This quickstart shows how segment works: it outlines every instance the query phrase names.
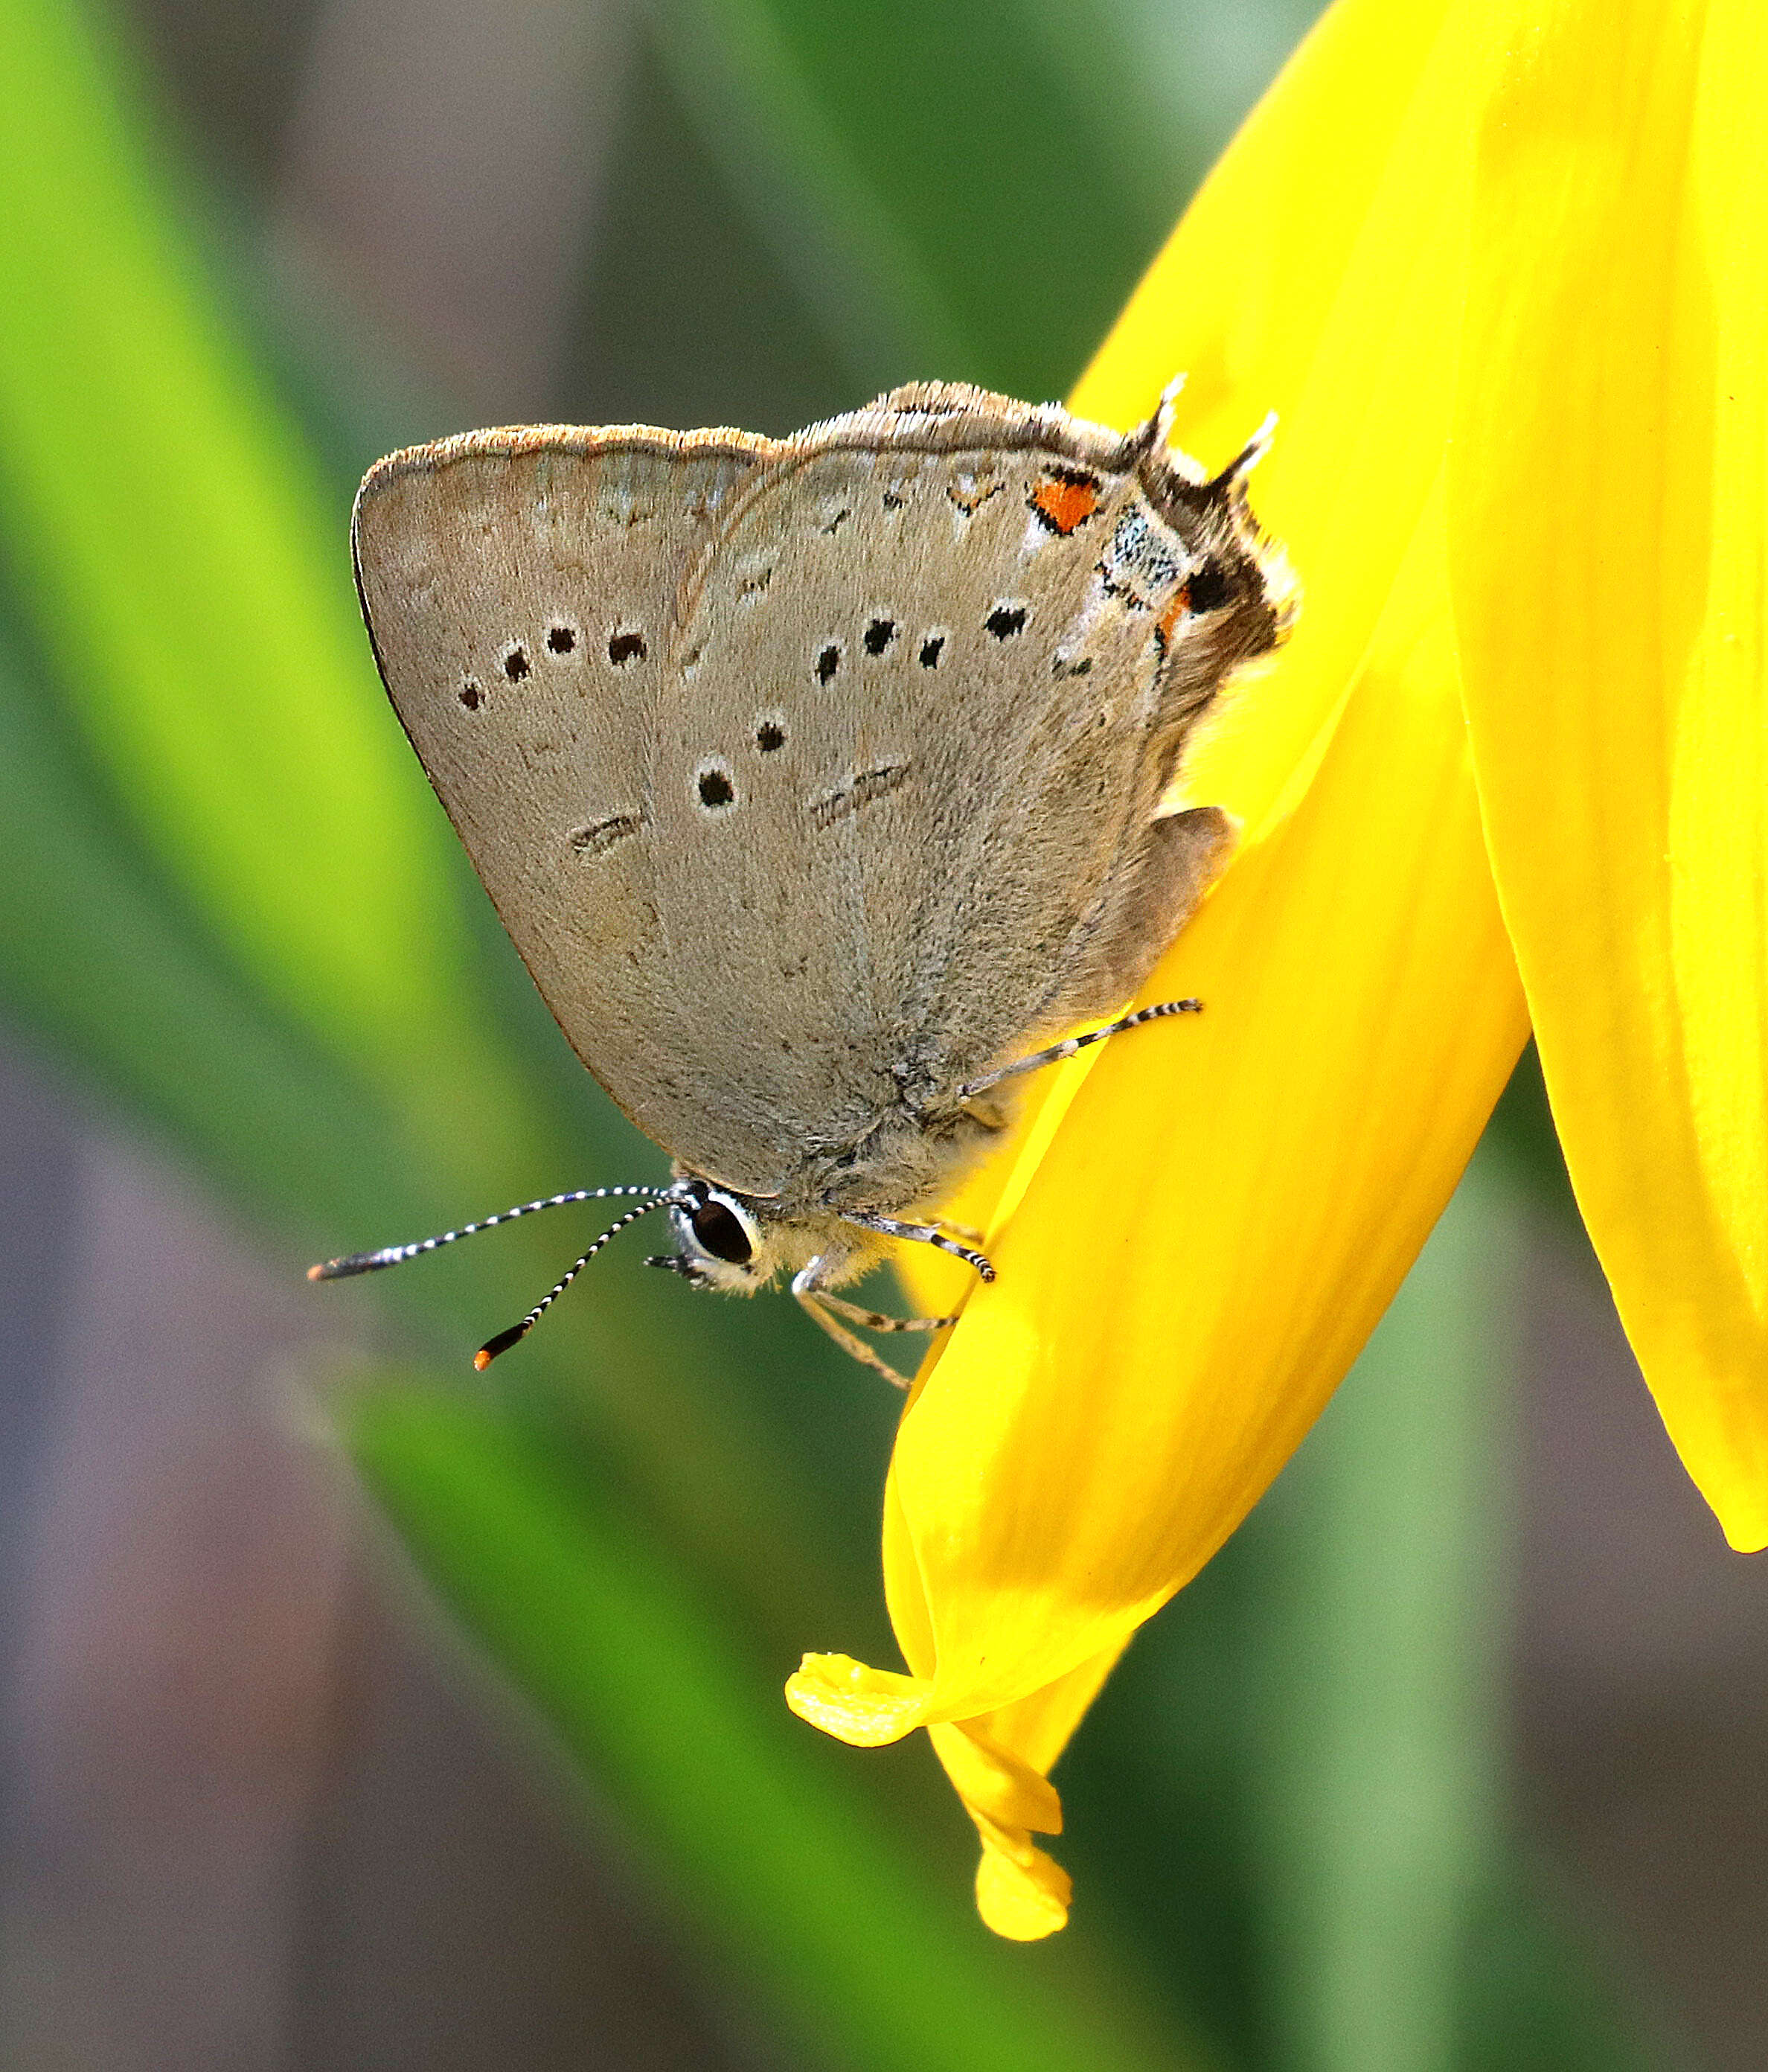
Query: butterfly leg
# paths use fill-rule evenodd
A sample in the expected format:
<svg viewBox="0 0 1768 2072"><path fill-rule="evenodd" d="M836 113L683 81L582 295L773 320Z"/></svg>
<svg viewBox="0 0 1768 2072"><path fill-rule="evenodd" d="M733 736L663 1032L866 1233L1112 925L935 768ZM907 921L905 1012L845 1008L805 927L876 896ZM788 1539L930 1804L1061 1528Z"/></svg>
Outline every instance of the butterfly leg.
<svg viewBox="0 0 1768 2072"><path fill-rule="evenodd" d="M945 1235L937 1225L906 1222L894 1218L857 1211L842 1211L844 1220L886 1236L928 1244L960 1259L974 1268L985 1282L992 1282L996 1277L995 1268L985 1255Z"/></svg>
<svg viewBox="0 0 1768 2072"><path fill-rule="evenodd" d="M1003 1080L1065 1060L1085 1048L1114 1035L1175 1014L1201 1013L1203 1002L1193 997L1151 1005L1104 1026L1042 1050L959 1087L959 1099L967 1100Z"/></svg>
<svg viewBox="0 0 1768 2072"><path fill-rule="evenodd" d="M795 1276L791 1287L796 1299L824 1331L861 1364L868 1367L898 1388L907 1388L907 1378L894 1368L838 1320L829 1306L832 1297L816 1287L814 1277L824 1262L820 1256Z"/></svg>
<svg viewBox="0 0 1768 2072"><path fill-rule="evenodd" d="M950 1326L958 1320L956 1316L899 1318L869 1310L825 1291L816 1290L817 1299L838 1316L865 1329L888 1333L910 1331L929 1332Z"/></svg>
<svg viewBox="0 0 1768 2072"><path fill-rule="evenodd" d="M824 1330L850 1355L901 1389L908 1387L907 1379L885 1361L847 1326L849 1322L870 1329L892 1331L939 1330L956 1321L953 1317L896 1318L862 1309L819 1286L819 1276L833 1264L828 1255L819 1255L795 1276L791 1286L795 1297Z"/></svg>

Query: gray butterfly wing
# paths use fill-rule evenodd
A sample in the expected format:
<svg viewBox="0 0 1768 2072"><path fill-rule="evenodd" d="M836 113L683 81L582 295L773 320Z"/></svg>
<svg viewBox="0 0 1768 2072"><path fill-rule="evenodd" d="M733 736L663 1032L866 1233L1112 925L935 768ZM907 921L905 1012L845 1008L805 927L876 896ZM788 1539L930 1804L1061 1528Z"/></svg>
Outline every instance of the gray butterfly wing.
<svg viewBox="0 0 1768 2072"><path fill-rule="evenodd" d="M1221 816L1159 814L1185 731L1233 662L1271 643L1277 622L1234 491L1181 475L1148 429L1129 438L973 391L927 385L800 436L733 503L689 593L657 707L649 768L660 991L697 1017L701 1075L671 1118L671 1146L687 1163L811 1203L901 1207L938 1175L914 1150L959 1120L958 1086L1086 1014L1108 1012L1135 988L1207 886L1226 848Z"/></svg>
<svg viewBox="0 0 1768 2072"><path fill-rule="evenodd" d="M680 586L712 537L720 512L774 449L770 442L730 434L538 429L471 435L392 456L371 471L359 496L353 530L359 589L383 679L408 735L538 988L578 1054L633 1118L666 1146L684 1047L653 1040L687 1013L676 972L655 956L658 902L652 865L657 832L648 787L652 737Z"/></svg>

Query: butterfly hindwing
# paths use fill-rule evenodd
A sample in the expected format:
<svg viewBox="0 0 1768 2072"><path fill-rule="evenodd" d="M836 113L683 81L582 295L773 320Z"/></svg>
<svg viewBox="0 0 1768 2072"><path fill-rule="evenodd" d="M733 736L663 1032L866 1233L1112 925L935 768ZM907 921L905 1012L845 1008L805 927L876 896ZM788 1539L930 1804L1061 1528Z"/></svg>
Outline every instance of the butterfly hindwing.
<svg viewBox="0 0 1768 2072"><path fill-rule="evenodd" d="M958 1086L1088 1013L1112 1011L1144 974L1206 886L1224 849L1217 820L1156 829L1160 804L1197 699L1174 712L1169 663L1184 642L1183 583L1211 549L1201 532L1188 545L1150 505L1132 442L1065 417L965 390L911 391L955 409L880 406L807 434L756 475L730 509L690 590L658 714L652 783L664 840L657 859L660 918L673 987L716 1003L710 1036L718 1068L671 1147L697 1167L738 1140L838 1157L903 1103L953 1102Z"/></svg>
<svg viewBox="0 0 1768 2072"><path fill-rule="evenodd" d="M488 433L393 457L365 483L356 520L359 582L382 672L399 714L519 950L577 1051L637 1123L689 1169L758 1196L830 1202L830 1174L851 1170L878 1202L908 1183L867 1168L881 1130L956 1108L959 1086L1132 991L1205 887L1225 848L1219 815L1162 816L1186 731L1235 660L1269 645L1276 623L1233 490L1193 479L1145 428L1126 437L970 388L925 384L784 441L637 430Z"/></svg>

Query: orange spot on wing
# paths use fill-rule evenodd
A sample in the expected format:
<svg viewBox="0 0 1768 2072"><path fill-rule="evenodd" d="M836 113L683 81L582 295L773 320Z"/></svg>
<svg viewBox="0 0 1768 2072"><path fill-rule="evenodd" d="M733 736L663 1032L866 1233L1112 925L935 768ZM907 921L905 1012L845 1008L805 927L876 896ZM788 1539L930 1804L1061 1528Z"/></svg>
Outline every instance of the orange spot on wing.
<svg viewBox="0 0 1768 2072"><path fill-rule="evenodd" d="M1158 630L1163 645L1170 644L1174 631L1179 622L1191 609L1190 586L1188 580L1182 584L1157 622Z"/></svg>
<svg viewBox="0 0 1768 2072"><path fill-rule="evenodd" d="M1067 536L1092 514L1100 500L1097 485L1088 480L1051 477L1040 481L1032 496L1033 505L1057 533Z"/></svg>

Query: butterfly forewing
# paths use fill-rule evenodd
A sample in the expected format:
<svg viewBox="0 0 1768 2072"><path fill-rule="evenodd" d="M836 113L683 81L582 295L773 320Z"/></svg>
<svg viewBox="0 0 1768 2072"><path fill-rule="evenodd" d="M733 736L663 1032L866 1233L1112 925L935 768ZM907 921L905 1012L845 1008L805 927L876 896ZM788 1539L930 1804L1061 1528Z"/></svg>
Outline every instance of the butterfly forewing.
<svg viewBox="0 0 1768 2072"><path fill-rule="evenodd" d="M656 704L680 584L710 537L719 513L768 449L766 442L654 433L523 432L475 435L393 456L372 472L358 500L354 535L359 586L379 665L400 719L542 995L581 1056L643 1128L657 1134L657 1039L680 1006L661 993L652 859L657 835L647 775Z"/></svg>

